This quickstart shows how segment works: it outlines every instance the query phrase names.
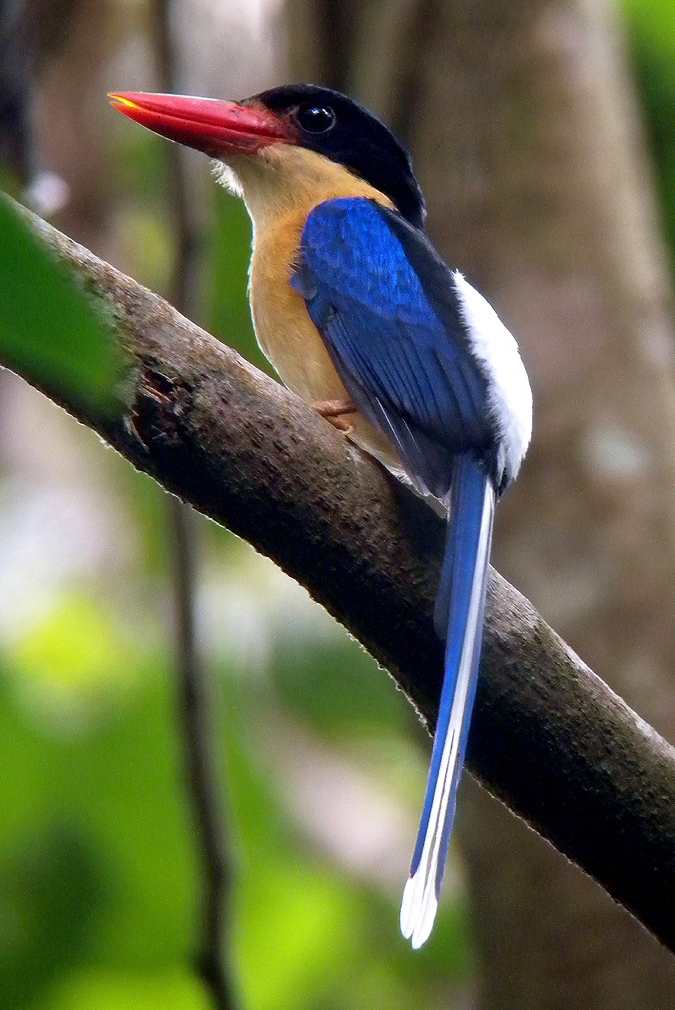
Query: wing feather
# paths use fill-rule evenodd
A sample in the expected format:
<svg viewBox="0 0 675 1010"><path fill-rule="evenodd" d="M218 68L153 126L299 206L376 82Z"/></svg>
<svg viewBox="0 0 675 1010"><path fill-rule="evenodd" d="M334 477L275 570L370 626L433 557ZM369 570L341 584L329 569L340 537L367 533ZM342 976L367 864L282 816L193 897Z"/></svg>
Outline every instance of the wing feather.
<svg viewBox="0 0 675 1010"><path fill-rule="evenodd" d="M496 440L487 404L487 380L469 349L467 336L457 306L453 275L420 232L409 227L393 213L364 197L329 200L312 209L303 230L298 262L290 282L302 296L350 397L371 423L393 434L407 471L423 489L443 499L449 492L453 457L465 451L487 452ZM443 303L434 292L443 292Z"/></svg>

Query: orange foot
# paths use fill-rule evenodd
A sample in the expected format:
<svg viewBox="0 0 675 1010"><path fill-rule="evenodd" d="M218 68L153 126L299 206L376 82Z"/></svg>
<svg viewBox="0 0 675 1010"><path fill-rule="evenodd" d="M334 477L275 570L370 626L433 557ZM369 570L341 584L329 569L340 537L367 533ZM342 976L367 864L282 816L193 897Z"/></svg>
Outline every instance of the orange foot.
<svg viewBox="0 0 675 1010"><path fill-rule="evenodd" d="M356 408L352 401L348 399L346 400L333 400L312 402L311 407L338 429L348 434L353 430L353 424L343 416L356 412Z"/></svg>

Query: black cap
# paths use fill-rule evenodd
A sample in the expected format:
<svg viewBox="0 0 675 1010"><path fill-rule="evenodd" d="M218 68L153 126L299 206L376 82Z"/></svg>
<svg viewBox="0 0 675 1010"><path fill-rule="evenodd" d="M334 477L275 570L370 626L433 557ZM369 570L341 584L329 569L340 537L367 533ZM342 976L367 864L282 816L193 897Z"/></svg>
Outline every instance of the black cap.
<svg viewBox="0 0 675 1010"><path fill-rule="evenodd" d="M359 103L334 90L309 84L300 84L279 87L261 93L247 101L260 103L272 111L288 117L299 131L301 145L345 166L359 177L390 198L398 212L415 227L422 228L425 216L424 198L412 170L409 154L385 125Z"/></svg>

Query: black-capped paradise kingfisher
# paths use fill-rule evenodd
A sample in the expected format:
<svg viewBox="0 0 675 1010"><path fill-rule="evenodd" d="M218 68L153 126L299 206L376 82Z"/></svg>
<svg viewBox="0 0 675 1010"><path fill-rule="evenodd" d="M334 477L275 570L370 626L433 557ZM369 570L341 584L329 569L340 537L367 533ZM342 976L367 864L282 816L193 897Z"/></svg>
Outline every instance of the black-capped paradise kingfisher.
<svg viewBox="0 0 675 1010"><path fill-rule="evenodd" d="M217 179L245 200L253 230L249 286L251 311L258 343L285 384L365 449L423 493L441 501L448 514L447 541L434 615L437 634L446 641L443 683L426 793L409 878L404 889L400 918L402 934L417 948L427 940L434 923L465 752L481 651L484 601L495 503L519 469L531 436L532 396L516 342L486 300L458 272L447 267L424 233L425 205L406 150L377 118L352 99L327 88L304 84L274 88L241 102L141 93L111 94L114 107L145 127L217 159Z"/></svg>

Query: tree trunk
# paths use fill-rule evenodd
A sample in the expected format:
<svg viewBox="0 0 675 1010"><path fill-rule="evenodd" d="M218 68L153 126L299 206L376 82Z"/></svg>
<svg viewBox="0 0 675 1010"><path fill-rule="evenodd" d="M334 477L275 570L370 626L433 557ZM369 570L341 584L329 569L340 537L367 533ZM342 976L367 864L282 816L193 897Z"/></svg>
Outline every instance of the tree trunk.
<svg viewBox="0 0 675 1010"><path fill-rule="evenodd" d="M494 555L496 566L525 593L582 656L670 740L675 739L675 553L674 549L675 405L669 265L656 219L652 186L622 39L612 6L601 0L562 3L527 0L380 1L366 6L299 0L290 6L293 77L322 80L350 90L381 112L409 145L429 206L429 232L443 253L486 293L520 342L535 392L535 437L521 477L499 509ZM483 959L483 1003L487 1007L598 1009L674 1006L675 960L599 888L479 788L467 782L460 800L459 833L470 882L477 938ZM312 23L313 36L295 30Z"/></svg>

